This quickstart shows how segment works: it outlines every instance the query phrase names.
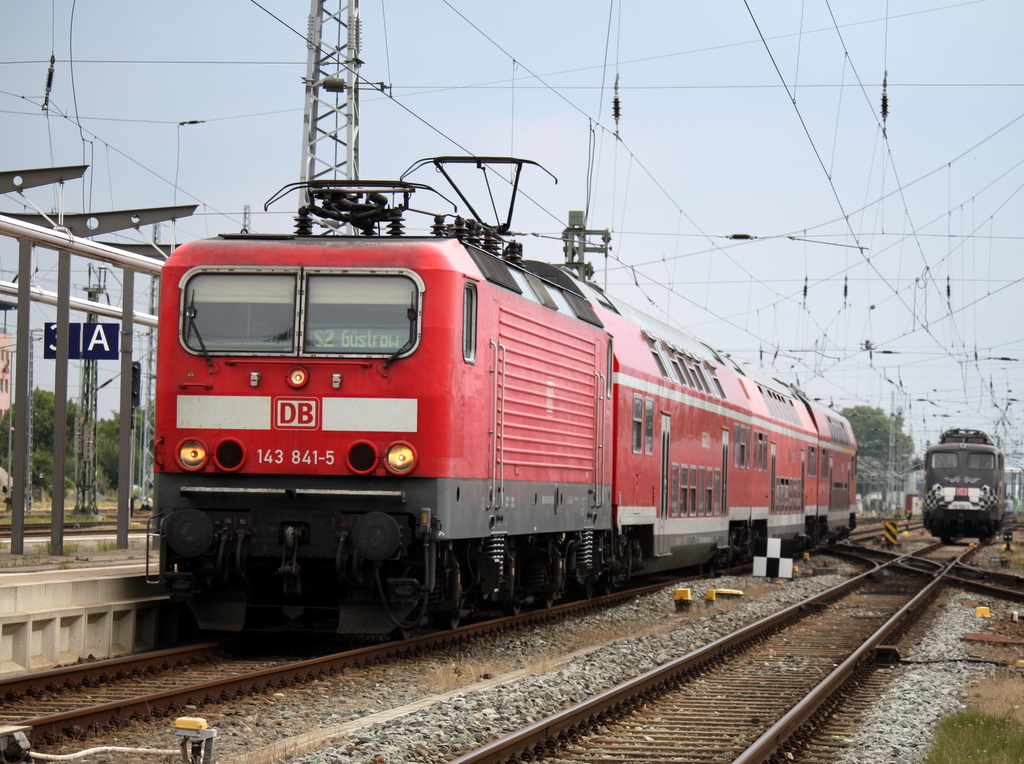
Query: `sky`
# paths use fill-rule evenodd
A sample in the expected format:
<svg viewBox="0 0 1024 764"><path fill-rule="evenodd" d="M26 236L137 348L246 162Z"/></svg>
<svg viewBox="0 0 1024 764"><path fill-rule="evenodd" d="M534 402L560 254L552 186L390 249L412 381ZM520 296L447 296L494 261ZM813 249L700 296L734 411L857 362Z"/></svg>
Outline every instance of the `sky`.
<svg viewBox="0 0 1024 764"><path fill-rule="evenodd" d="M836 408L865 405L901 414L919 449L950 427L978 427L998 436L1013 461L1024 455L1024 431L1018 419L1024 403L1024 261L1024 8L1018 0L689 0L627 0L501 3L460 0L361 0L360 178L393 180L421 158L442 155L514 155L544 166L524 170L512 225L528 259L562 261L560 236L570 210L586 210L588 228L611 231L611 254L595 261L596 281L616 296ZM197 204L196 214L158 231L165 244L248 229L263 233L290 232L296 195L263 209L276 190L300 178L309 3L305 0L227 0L171 3L73 0L0 1L0 170L90 164L84 180L67 183L62 199L51 187L24 194L40 209L74 212ZM55 292L55 257L39 250L35 283ZM0 238L0 280L12 280L18 260L15 242ZM425 168L409 177L454 198L439 176ZM413 207L450 213L443 198L417 194ZM0 213L31 211L18 195L0 196ZM88 281L87 261L75 257L73 283L80 294ZM117 406L115 382L100 399L101 416ZM107 299L119 305L119 272L109 273ZM149 279L136 278L136 305L147 305ZM48 369L37 346L37 384L46 388ZM49 319L48 309L36 307L31 318L33 329ZM43 109L50 56L55 58L52 86ZM612 115L616 81L621 117ZM101 366L101 382L117 373Z"/></svg>

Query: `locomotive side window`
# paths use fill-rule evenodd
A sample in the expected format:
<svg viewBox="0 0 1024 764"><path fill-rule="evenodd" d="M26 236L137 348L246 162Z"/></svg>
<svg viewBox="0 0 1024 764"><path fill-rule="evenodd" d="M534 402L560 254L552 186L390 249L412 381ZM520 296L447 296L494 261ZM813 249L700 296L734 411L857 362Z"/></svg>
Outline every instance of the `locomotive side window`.
<svg viewBox="0 0 1024 764"><path fill-rule="evenodd" d="M197 353L220 352L263 352L294 353L296 278L295 274L251 273L201 273L190 277L183 291L183 306L182 339L185 347Z"/></svg>
<svg viewBox="0 0 1024 764"><path fill-rule="evenodd" d="M995 470L995 455L991 453L969 453L967 456L967 468L981 470Z"/></svg>
<svg viewBox="0 0 1024 764"><path fill-rule="evenodd" d="M477 293L476 284L472 282L467 282L464 291L463 348L464 360L469 363L475 363L477 343Z"/></svg>
<svg viewBox="0 0 1024 764"><path fill-rule="evenodd" d="M416 342L419 296L417 285L408 277L396 275L317 274L308 276L303 350L310 353L365 354L389 354L411 349Z"/></svg>
<svg viewBox="0 0 1024 764"><path fill-rule="evenodd" d="M931 465L933 469L954 469L958 467L958 453L954 452L937 452L932 454L932 463Z"/></svg>

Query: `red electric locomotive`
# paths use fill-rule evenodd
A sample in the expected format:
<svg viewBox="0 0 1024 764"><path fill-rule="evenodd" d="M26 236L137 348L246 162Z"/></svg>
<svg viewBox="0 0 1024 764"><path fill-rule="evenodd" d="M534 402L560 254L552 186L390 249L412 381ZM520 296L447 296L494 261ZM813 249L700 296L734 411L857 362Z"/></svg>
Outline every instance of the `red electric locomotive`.
<svg viewBox="0 0 1024 764"><path fill-rule="evenodd" d="M437 217L431 236L403 236L401 218L416 184L312 182L296 235L226 235L179 246L163 268L157 377L155 495L161 542L161 577L173 598L187 601L201 628L230 630L288 626L352 633L384 633L433 622L450 625L472 610L493 606L512 612L527 603L549 604L573 589L584 596L643 571L749 559L754 537L782 535L808 542L842 534L852 524L854 446L848 424L776 381L759 379L698 341L629 310L562 268L521 259L518 245L501 241L503 230ZM312 235L312 214L361 229L361 236Z"/></svg>

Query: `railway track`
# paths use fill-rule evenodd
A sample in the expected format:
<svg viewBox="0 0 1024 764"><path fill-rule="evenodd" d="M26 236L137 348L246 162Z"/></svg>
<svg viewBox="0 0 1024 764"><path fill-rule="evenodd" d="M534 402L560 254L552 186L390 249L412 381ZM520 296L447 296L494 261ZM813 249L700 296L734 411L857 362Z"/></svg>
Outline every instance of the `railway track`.
<svg viewBox="0 0 1024 764"><path fill-rule="evenodd" d="M792 759L806 746L835 747L835 739L821 743L823 736L843 737L843 730L825 732L824 718L834 715L841 700L849 697L854 705L877 692L877 687L859 697L854 690L859 683L877 684L874 668L879 649L895 642L950 578L946 573L952 562L926 562L919 556L898 556L840 586L747 627L661 667L456 759L454 764L474 764L545 758L568 762L619 761L763 762L774 756ZM955 560L956 565L975 550L961 548ZM1024 587L1015 596L1024 601Z"/></svg>
<svg viewBox="0 0 1024 764"><path fill-rule="evenodd" d="M231 642L211 643L67 667L0 680L0 713L6 723L32 727L32 741L38 745L51 745L66 737L77 739L125 726L133 721L145 721L181 713L185 708L225 702L247 695L263 693L332 676L349 667L384 661L401 655L421 653L526 624L552 621L593 609L607 607L669 585L664 581L608 595L467 625L457 629L414 636L404 640L368 646L303 660L249 659L235 657L236 651Z"/></svg>
<svg viewBox="0 0 1024 764"><path fill-rule="evenodd" d="M120 728L135 721L194 712L190 707L229 702L245 695L268 692L341 673L348 666L366 665L405 654L419 654L523 623L551 621L587 609L609 605L668 585L663 581L646 587L591 600L467 626L461 629L299 661L281 662L260 658L248 666L226 663L233 651L223 644L207 645L205 654L194 656L181 652L135 657L132 664L110 661L0 681L0 713L7 722L31 726L36 745L49 745L65 737L79 738ZM873 549L865 554L892 559L892 555ZM155 680L148 689L143 685L145 677ZM224 669L218 669L216 663L223 662Z"/></svg>

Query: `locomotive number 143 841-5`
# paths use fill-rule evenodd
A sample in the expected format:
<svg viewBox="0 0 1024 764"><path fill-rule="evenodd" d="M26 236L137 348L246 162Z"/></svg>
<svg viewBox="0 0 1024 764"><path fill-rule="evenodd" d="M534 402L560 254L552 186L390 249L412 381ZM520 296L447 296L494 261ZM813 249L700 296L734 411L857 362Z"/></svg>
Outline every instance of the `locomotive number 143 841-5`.
<svg viewBox="0 0 1024 764"><path fill-rule="evenodd" d="M282 464L287 461L293 465L308 464L315 465L320 464L333 465L335 461L335 452L331 450L324 451L312 450L292 450L289 455L284 449L257 449L259 464Z"/></svg>

